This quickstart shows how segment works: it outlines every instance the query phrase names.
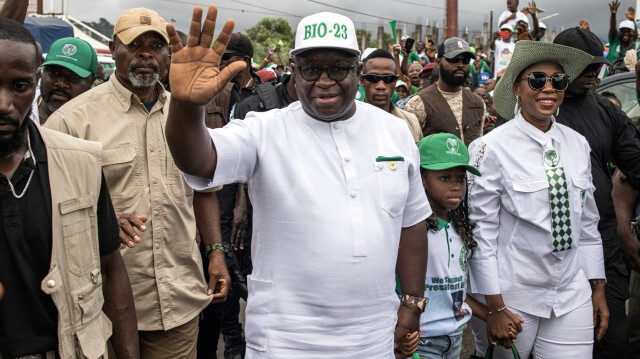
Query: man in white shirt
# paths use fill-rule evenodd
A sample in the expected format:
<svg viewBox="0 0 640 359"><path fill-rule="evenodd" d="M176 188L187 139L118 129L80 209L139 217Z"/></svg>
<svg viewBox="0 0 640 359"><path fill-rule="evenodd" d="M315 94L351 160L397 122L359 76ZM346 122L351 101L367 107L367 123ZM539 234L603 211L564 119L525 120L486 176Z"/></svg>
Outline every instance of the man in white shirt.
<svg viewBox="0 0 640 359"><path fill-rule="evenodd" d="M519 21L525 21L528 25L528 20L525 14L518 10L519 0L507 0L507 10L503 11L498 20L499 28L505 24L510 24L514 29Z"/></svg>
<svg viewBox="0 0 640 359"><path fill-rule="evenodd" d="M291 68L296 77L296 90L300 100L283 109L250 114L242 121L234 120L224 128L207 131L204 125L203 107L245 63L233 62L220 71L217 66L233 28L233 21L228 21L210 50L217 9L211 5L201 33L200 28L202 9L195 9L187 48L181 46L171 25L167 26L173 49L171 77L172 99L166 133L172 154L193 188L206 188L218 183L247 182L254 209L254 230L252 246L253 271L248 280L249 292L246 320L247 358L350 358L354 357L387 358L410 356L416 345L420 314L427 300L423 298L427 248L424 221L431 211L421 186L418 151L404 121L371 106L354 100L361 68L355 30L351 20L338 14L320 13L304 18L298 26ZM400 302L394 291L396 269L404 292Z"/></svg>

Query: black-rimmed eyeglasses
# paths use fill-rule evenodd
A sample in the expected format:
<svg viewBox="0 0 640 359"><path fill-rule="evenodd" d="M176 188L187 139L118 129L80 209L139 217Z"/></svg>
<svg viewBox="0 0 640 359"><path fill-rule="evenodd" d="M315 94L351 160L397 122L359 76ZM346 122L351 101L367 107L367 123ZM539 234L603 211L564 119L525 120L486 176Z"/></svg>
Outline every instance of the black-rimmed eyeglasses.
<svg viewBox="0 0 640 359"><path fill-rule="evenodd" d="M346 67L344 66L339 66L321 67L311 65L313 66L298 66L298 72L304 80L309 81L315 81L319 79L322 73L322 72L326 72L329 78L334 81L341 81L345 79L351 70L356 67L355 65Z"/></svg>

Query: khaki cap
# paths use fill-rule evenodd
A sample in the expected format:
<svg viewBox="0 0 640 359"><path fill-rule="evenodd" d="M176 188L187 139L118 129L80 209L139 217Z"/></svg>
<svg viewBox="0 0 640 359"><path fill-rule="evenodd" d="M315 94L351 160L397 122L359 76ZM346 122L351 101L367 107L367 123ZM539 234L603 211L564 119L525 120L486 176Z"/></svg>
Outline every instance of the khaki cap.
<svg viewBox="0 0 640 359"><path fill-rule="evenodd" d="M166 29L166 21L157 13L155 11L144 8L135 8L126 11L119 17L114 27L114 31L113 36L116 36L126 45L145 32L153 31L159 34L169 43L169 38Z"/></svg>

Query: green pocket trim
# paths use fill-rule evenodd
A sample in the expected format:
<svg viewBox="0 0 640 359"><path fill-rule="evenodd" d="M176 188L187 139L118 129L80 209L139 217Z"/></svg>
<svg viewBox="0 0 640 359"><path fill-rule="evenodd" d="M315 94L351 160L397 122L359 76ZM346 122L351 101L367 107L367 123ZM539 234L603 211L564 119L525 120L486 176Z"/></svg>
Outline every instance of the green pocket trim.
<svg viewBox="0 0 640 359"><path fill-rule="evenodd" d="M404 157L400 156L384 157L386 156L379 156L376 158L376 162L389 162L400 161L404 161Z"/></svg>

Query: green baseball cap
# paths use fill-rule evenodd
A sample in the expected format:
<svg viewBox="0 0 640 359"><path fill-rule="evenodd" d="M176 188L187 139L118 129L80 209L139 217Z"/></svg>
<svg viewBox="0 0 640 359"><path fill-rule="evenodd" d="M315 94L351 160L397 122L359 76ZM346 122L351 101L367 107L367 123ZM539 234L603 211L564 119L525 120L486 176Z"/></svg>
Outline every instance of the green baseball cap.
<svg viewBox="0 0 640 359"><path fill-rule="evenodd" d="M422 168L433 170L444 170L456 167L463 167L474 175L481 176L480 170L468 164L469 160L469 154L467 148L461 140L453 134L445 133L438 133L423 138L418 144L420 156L420 164Z"/></svg>
<svg viewBox="0 0 640 359"><path fill-rule="evenodd" d="M79 38L69 38L57 39L51 46L46 58L42 66L55 65L64 67L72 71L82 78L85 78L92 74L95 74L97 70L97 53L89 43Z"/></svg>

